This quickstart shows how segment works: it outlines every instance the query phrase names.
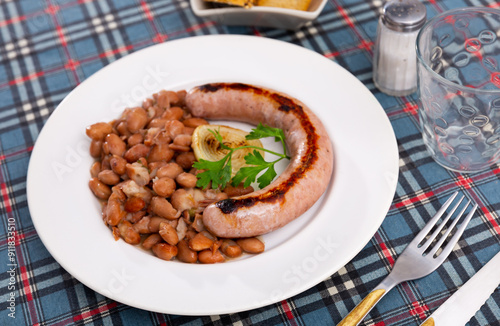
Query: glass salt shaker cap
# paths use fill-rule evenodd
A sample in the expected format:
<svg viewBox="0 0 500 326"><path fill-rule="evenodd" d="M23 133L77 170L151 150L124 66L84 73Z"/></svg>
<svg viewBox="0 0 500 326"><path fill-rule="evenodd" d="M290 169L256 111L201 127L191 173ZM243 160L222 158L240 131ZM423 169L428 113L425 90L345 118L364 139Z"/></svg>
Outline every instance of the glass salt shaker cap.
<svg viewBox="0 0 500 326"><path fill-rule="evenodd" d="M418 30L423 26L426 20L426 7L419 0L396 0L387 2L384 6L382 18L382 22L390 29L401 32L410 32Z"/></svg>

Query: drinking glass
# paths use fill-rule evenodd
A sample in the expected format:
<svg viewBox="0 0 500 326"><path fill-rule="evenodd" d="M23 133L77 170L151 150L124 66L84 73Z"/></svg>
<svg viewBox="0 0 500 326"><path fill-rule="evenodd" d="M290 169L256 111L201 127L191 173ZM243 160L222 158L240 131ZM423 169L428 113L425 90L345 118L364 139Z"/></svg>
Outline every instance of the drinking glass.
<svg viewBox="0 0 500 326"><path fill-rule="evenodd" d="M447 169L459 172L476 172L484 170L500 158L500 39L500 10L478 7L469 7L447 11L429 20L422 28L417 38L417 58L419 105L419 118L425 145L435 161Z"/></svg>

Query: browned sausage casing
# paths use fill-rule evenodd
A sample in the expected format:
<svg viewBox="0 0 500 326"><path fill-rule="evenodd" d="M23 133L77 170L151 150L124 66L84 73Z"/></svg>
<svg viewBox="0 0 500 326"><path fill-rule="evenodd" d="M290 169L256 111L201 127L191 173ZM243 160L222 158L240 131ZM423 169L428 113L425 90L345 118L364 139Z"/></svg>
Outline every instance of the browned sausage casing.
<svg viewBox="0 0 500 326"><path fill-rule="evenodd" d="M332 145L324 126L313 112L299 101L284 94L265 88L236 83L214 83L196 87L188 92L186 99L186 105L193 115L208 119L241 121L256 125L260 122L269 126L283 129L291 158L289 165L277 179L266 187L246 195L222 200L208 206L203 213L203 224L216 236L230 238L251 237L268 233L285 225L308 210L321 196L329 184L333 168L333 154Z"/></svg>

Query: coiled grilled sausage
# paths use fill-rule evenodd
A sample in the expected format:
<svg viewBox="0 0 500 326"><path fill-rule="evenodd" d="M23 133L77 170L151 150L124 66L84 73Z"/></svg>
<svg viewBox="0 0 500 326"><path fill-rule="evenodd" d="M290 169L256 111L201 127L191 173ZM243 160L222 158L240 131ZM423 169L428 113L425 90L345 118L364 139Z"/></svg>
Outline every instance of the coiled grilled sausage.
<svg viewBox="0 0 500 326"><path fill-rule="evenodd" d="M237 83L213 83L196 87L190 90L186 96L186 105L193 115L208 119L241 121L256 125L260 122L271 127L281 128L285 132L287 146L290 152L291 160L284 172L267 187L246 195L222 200L207 206L203 213L203 224L216 236L227 238L251 237L264 234L280 228L304 213L319 199L326 189L330 181L333 168L333 151L331 142L323 125L316 115L301 102L282 93L260 87Z"/></svg>

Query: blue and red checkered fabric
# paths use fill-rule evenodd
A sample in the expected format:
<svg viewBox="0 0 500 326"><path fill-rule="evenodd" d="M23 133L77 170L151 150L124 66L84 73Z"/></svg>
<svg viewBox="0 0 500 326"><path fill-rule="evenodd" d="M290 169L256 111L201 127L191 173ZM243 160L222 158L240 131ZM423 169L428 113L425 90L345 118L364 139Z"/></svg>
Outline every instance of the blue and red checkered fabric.
<svg viewBox="0 0 500 326"><path fill-rule="evenodd" d="M361 325L418 325L500 250L500 165L481 173L459 174L445 170L433 161L424 147L418 122L416 94L406 97L391 97L379 92L372 82L373 43L376 37L377 18L383 4L383 0L329 0L318 18L297 31L250 27L228 27L194 16L188 0L0 0L0 318L0 325L251 325L335 325L376 285L387 275L399 254L448 196L457 188L481 207L447 261L436 271L427 277L400 285L387 294ZM72 277L51 256L42 244L32 223L26 200L26 174L31 152L38 135L52 111L71 90L88 77L108 64L142 48L175 39L206 34L245 34L276 39L296 44L315 51L336 62L351 72L370 89L385 109L397 137L400 159L399 181L392 205L382 226L362 251L348 264L330 277L305 292L276 304L245 312L218 316L190 317L160 314L133 308L111 300L91 290ZM429 17L449 9L473 5L500 8L500 2L491 0L424 0ZM500 325L500 294L497 290L470 321L468 325ZM16 267L9 267L9 253L12 249L18 262ZM8 236L14 226L17 240L11 243ZM15 301L15 320L10 315L11 301Z"/></svg>

